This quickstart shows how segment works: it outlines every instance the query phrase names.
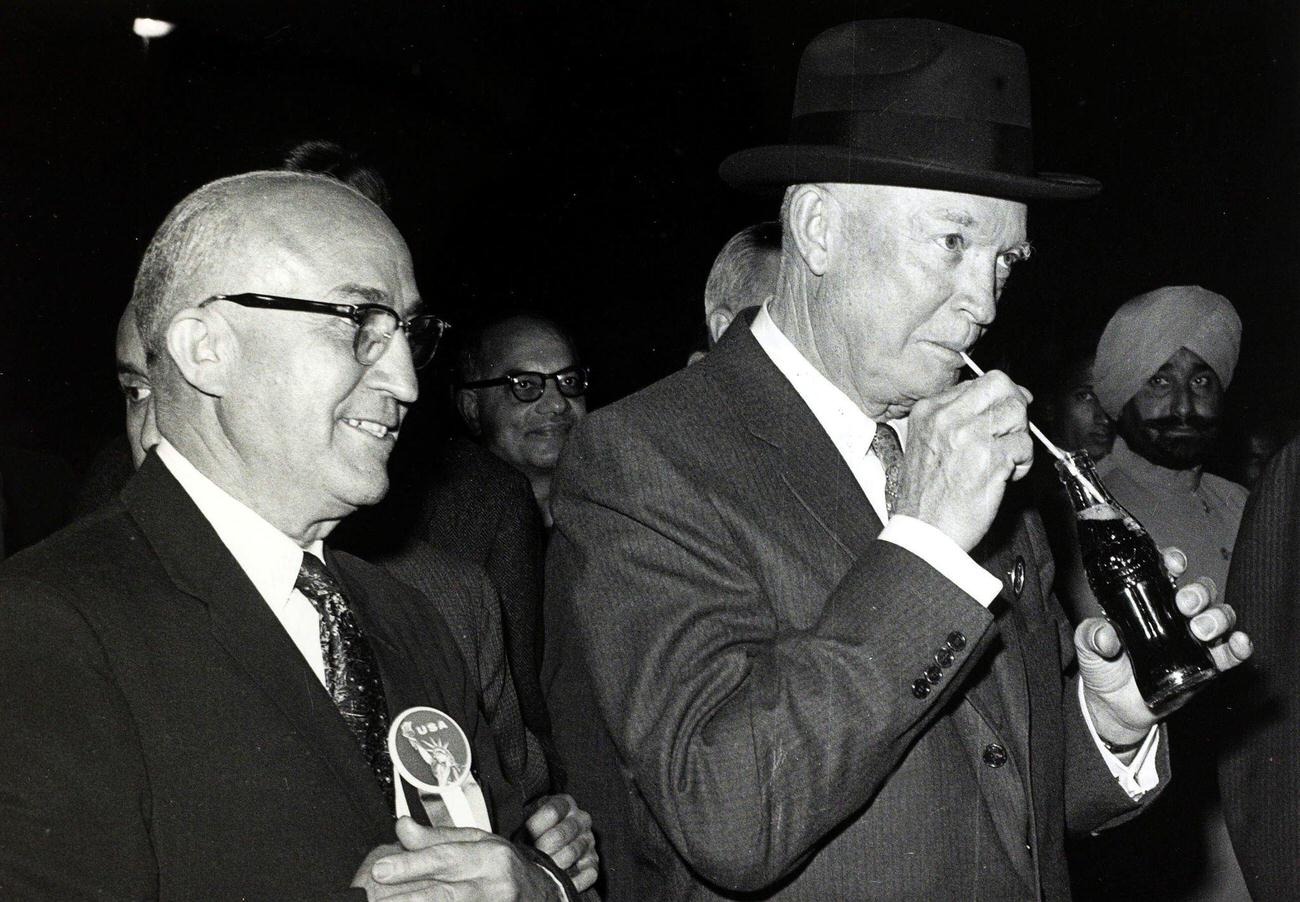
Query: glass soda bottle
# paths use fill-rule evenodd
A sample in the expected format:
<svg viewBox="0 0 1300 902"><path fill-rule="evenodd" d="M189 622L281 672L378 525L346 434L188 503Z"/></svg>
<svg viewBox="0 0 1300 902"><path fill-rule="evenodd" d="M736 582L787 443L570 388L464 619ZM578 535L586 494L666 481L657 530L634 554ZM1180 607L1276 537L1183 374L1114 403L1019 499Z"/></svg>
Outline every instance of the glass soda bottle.
<svg viewBox="0 0 1300 902"><path fill-rule="evenodd" d="M1075 513L1081 557L1088 583L1111 623L1115 626L1130 657L1139 691L1152 713L1163 714L1177 699L1203 685L1218 673L1207 647L1192 634L1189 621L1176 607L1174 586L1165 570L1157 547L1142 525L1110 495L1095 471L1095 465L1086 451L1068 453L1056 463L1058 474L1067 491Z"/></svg>

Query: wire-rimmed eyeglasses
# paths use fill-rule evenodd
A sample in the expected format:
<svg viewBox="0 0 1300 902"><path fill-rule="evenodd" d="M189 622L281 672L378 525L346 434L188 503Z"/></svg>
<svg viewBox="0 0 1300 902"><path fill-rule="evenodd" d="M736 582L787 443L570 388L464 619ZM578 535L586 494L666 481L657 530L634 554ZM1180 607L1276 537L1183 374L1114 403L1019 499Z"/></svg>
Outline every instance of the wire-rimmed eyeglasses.
<svg viewBox="0 0 1300 902"><path fill-rule="evenodd" d="M526 403L536 401L544 395L547 380L554 380L561 395L568 398L576 398L585 395L588 387L589 370L582 366L572 366L550 373L527 372L523 371L510 373L497 378L460 383L459 387L465 389L475 389L502 386L509 386L512 394L518 401Z"/></svg>
<svg viewBox="0 0 1300 902"><path fill-rule="evenodd" d="M407 319L388 306L372 303L352 305L252 293L214 295L202 302L201 306L217 301L228 301L244 307L324 314L350 319L357 326L353 341L353 350L356 361L365 366L374 365L383 355L398 328L406 334L414 368L419 369L432 360L442 336L451 325L433 314L420 314Z"/></svg>

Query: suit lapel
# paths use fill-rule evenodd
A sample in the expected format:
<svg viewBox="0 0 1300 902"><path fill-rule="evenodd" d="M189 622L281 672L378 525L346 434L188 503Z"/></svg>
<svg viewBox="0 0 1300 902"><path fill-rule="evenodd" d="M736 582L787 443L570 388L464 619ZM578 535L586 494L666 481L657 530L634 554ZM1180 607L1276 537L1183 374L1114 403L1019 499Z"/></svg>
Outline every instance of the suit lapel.
<svg viewBox="0 0 1300 902"><path fill-rule="evenodd" d="M737 414L751 432L769 446L778 458L782 481L836 543L856 559L884 527L836 447L797 392L763 350L748 328L731 329L701 366L715 367L718 384L726 400L718 405ZM1010 579L1016 555L1011 543L1017 518L1001 515L972 556L1004 582L1003 593L992 603L999 637L992 640L1006 647L989 662L998 672L985 679L973 681L966 696L976 711L1002 735L1011 735L1027 723L1029 701L1020 638L1024 634L1023 615L1017 609Z"/></svg>
<svg viewBox="0 0 1300 902"><path fill-rule="evenodd" d="M221 647L252 684L256 685L302 737L306 746L338 780L345 795L368 821L385 815L389 808L356 742L330 698L270 608L184 490L153 453L122 492L123 502L150 542L175 587L205 604L210 615L213 643Z"/></svg>
<svg viewBox="0 0 1300 902"><path fill-rule="evenodd" d="M995 627L1001 648L990 656L990 673L988 678L973 683L967 695L969 701L1008 743L1024 776L1028 778L1028 734L1030 703L1026 665L1028 624L1023 607L1034 592L1027 595L1024 589L1037 574L1025 574L1026 560L1014 539L1018 519L1005 507L972 555L983 567L1002 581L1002 590L990 607L995 616ZM1021 576L1018 580L1015 575L1018 567Z"/></svg>
<svg viewBox="0 0 1300 902"><path fill-rule="evenodd" d="M836 543L856 559L884 527L836 447L797 392L775 366L747 327L730 330L701 366L713 366L724 398L718 406L739 415L750 432L767 444L778 457L782 481ZM989 673L972 681L964 697L980 717L1011 744L1022 774L1028 779L1028 723L1030 704L1025 655L1049 655L1042 660L1055 660L1055 649L1044 649L1041 642L1025 643L1034 636L1022 610L1023 604L1012 585L1018 546L1013 540L1018 519L1009 505L971 556L1003 581L1003 591L991 606L1001 650L989 653Z"/></svg>
<svg viewBox="0 0 1300 902"><path fill-rule="evenodd" d="M770 359L747 327L730 329L713 352L699 365L714 368L723 399L718 406L737 415L751 433L769 446L777 461L783 483L833 540L856 559L879 534L883 525L833 442L792 385Z"/></svg>

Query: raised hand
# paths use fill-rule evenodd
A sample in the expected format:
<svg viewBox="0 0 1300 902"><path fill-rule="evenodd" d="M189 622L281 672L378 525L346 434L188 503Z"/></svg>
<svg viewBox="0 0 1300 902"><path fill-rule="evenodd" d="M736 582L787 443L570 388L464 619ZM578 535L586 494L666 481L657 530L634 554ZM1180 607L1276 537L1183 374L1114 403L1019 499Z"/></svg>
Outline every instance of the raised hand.
<svg viewBox="0 0 1300 902"><path fill-rule="evenodd" d="M895 513L914 517L939 529L967 552L983 538L996 514L1008 482L1025 476L1033 460L1032 442L1027 429L1027 405L1032 396L1001 372L992 371L973 380L956 385L933 398L917 401L908 418L908 437Z"/></svg>

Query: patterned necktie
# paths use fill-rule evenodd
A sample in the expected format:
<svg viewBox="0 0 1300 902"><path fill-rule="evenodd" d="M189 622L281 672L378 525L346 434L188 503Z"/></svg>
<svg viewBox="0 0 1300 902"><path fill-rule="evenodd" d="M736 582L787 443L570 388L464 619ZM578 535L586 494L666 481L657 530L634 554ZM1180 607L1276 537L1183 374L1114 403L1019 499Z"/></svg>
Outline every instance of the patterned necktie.
<svg viewBox="0 0 1300 902"><path fill-rule="evenodd" d="M326 688L384 790L390 793L393 785L391 761L387 747L389 719L380 675L371 649L362 632L338 582L321 561L311 554L305 552L295 587L311 602L320 616L320 638L325 666Z"/></svg>
<svg viewBox="0 0 1300 902"><path fill-rule="evenodd" d="M880 461L886 475L885 492L886 509L888 516L892 517L897 499L903 454L900 441L894 429L886 423L878 423L871 445L872 450Z"/></svg>

